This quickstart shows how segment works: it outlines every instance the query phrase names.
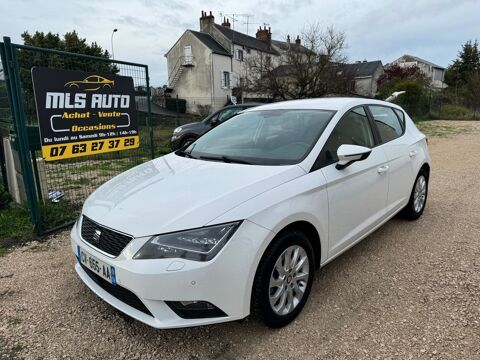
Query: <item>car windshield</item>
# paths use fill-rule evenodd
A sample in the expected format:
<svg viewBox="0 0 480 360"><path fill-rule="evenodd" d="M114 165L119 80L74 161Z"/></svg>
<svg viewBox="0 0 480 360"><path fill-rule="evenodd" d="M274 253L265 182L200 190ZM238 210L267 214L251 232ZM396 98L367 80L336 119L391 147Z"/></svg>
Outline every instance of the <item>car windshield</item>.
<svg viewBox="0 0 480 360"><path fill-rule="evenodd" d="M195 141L183 151L177 153L180 155L207 160L260 165L285 165L298 163L306 157L313 147L335 112L328 110L295 110L257 110L240 114L216 127Z"/></svg>

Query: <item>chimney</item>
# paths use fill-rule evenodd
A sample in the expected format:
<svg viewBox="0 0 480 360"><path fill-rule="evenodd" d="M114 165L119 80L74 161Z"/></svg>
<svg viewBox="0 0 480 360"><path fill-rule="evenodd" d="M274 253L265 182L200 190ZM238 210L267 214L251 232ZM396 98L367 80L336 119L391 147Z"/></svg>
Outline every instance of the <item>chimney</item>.
<svg viewBox="0 0 480 360"><path fill-rule="evenodd" d="M224 17L224 22L223 20L222 26L230 29L230 25L231 25L229 21L229 19Z"/></svg>
<svg viewBox="0 0 480 360"><path fill-rule="evenodd" d="M295 41L295 44L298 46L302 45L301 44L301 40L298 34L297 37Z"/></svg>
<svg viewBox="0 0 480 360"><path fill-rule="evenodd" d="M206 11L202 11L200 19L200 31L206 33L212 33L214 25L214 15L213 17L211 10L208 15Z"/></svg>
<svg viewBox="0 0 480 360"><path fill-rule="evenodd" d="M287 35L287 39L286 44L287 42L287 48L290 48L291 43L290 36L291 35Z"/></svg>
<svg viewBox="0 0 480 360"><path fill-rule="evenodd" d="M263 29L262 28L261 26L260 26L256 34L256 38L262 41L266 42L270 44L271 40L271 29L269 26L268 30L265 25Z"/></svg>

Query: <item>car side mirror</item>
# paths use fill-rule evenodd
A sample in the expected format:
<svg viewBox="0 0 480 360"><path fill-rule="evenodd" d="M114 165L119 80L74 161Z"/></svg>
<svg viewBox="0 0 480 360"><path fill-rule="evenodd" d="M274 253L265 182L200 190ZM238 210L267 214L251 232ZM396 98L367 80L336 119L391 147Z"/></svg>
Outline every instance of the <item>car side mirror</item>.
<svg viewBox="0 0 480 360"><path fill-rule="evenodd" d="M354 162L363 160L367 158L371 154L372 149L362 146L342 144L337 151L337 156L339 160L336 165L336 169L341 170L349 166Z"/></svg>

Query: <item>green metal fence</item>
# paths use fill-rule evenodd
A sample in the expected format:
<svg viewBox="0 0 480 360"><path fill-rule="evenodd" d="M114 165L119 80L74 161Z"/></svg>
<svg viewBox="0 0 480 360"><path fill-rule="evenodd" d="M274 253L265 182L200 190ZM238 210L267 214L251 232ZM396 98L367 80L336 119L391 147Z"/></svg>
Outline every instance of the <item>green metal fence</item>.
<svg viewBox="0 0 480 360"><path fill-rule="evenodd" d="M97 187L114 176L130 168L169 151L168 139L174 124L162 122L151 116L150 89L147 65L95 57L47 49L38 48L10 43L10 38L4 38L4 42L0 44L0 50L8 99L3 99L0 90L0 129L9 132L12 148L18 153L27 202L32 220L41 234L72 223L76 218L86 197ZM115 74L132 77L134 82L138 115L140 139L140 147L136 149L48 162L43 161L40 149L40 140L30 71L33 66L39 66L58 69L93 71ZM2 107L6 105L7 100L13 116L9 118L1 115ZM65 195L57 202L52 202L48 195L53 192L60 192Z"/></svg>
<svg viewBox="0 0 480 360"><path fill-rule="evenodd" d="M1 179L0 183L4 191L8 191L8 186L6 169L5 156L5 152L3 146L3 138L8 136L12 128L12 119L10 111L10 106L7 91L7 87L6 82L4 78L4 73L3 66L0 66L0 175Z"/></svg>

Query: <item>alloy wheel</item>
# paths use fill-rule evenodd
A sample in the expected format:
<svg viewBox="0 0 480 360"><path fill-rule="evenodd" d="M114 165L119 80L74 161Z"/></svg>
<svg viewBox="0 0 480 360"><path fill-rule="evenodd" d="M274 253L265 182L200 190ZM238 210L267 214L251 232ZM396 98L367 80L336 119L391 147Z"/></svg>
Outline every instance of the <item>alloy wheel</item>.
<svg viewBox="0 0 480 360"><path fill-rule="evenodd" d="M306 252L300 245L294 245L287 248L279 257L275 263L273 270L270 277L269 288L269 299L272 310L278 315L286 315L292 312L299 304L303 297L309 281L309 260Z"/></svg>
<svg viewBox="0 0 480 360"><path fill-rule="evenodd" d="M416 213L420 213L424 206L426 198L427 185L426 178L422 175L420 175L417 180L415 185L414 192L414 204L413 202L414 209Z"/></svg>

